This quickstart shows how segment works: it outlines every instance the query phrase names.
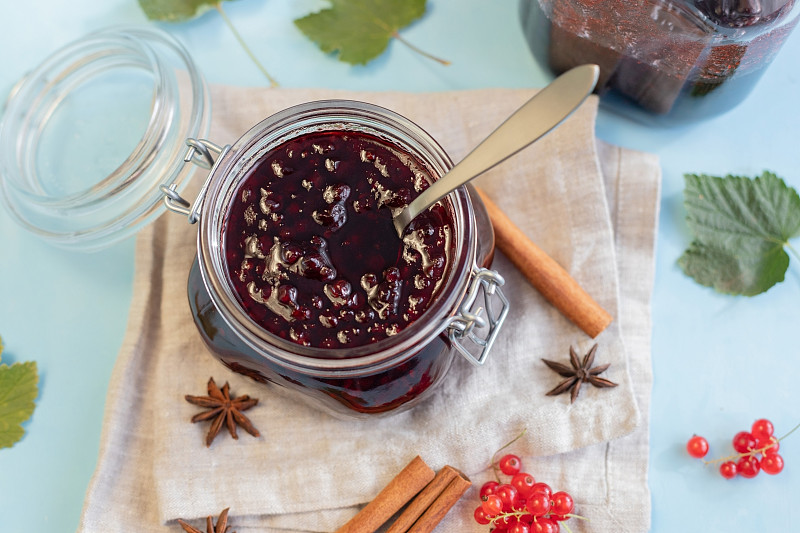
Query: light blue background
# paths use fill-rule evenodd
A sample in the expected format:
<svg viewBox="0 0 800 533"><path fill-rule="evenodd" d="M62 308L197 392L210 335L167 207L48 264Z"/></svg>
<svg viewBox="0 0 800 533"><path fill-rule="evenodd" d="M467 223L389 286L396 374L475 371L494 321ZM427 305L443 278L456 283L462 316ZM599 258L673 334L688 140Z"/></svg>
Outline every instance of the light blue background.
<svg viewBox="0 0 800 533"><path fill-rule="evenodd" d="M727 481L684 455L683 444L695 431L708 437L718 455L727 453L731 436L762 416L772 419L780 435L800 421L797 380L800 373L800 264L793 258L786 281L763 295L751 299L722 296L693 283L676 268L676 261L690 240L684 220L682 193L684 172L755 174L769 168L800 189L800 32L794 32L752 95L732 112L713 120L678 130L651 129L602 111L597 134L609 142L656 153L662 158L663 184L653 306L653 365L655 376L651 417L652 532L699 531L797 531L800 525L795 496L800 492L800 432L781 445L787 467L781 475ZM21 443L0 452L0 529L5 533L74 531L97 454L107 382L125 329L133 274L133 238L93 255L55 249L16 227L5 213L0 213L0 331L5 345L4 362L37 360L41 374L38 406ZM366 67L351 67L323 54L296 30L291 20L322 5L312 0L242 0L225 4L225 10L270 72L286 87L322 87L367 90L434 91L488 87L542 87L552 76L531 57L519 26L517 0L429 0L429 13L402 33L413 43L453 62L443 68L393 41L387 53ZM146 23L135 0L4 2L0 24L0 94L5 94L19 77L58 47L98 28L121 23ZM265 85L265 80L246 57L216 12L189 23L162 26L185 43L209 82L251 86ZM121 524L119 530L133 531L136 524Z"/></svg>

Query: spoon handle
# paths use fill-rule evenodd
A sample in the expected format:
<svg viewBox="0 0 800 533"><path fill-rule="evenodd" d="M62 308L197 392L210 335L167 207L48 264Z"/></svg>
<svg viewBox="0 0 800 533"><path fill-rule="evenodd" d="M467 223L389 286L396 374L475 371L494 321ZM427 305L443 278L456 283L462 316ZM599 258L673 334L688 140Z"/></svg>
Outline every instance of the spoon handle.
<svg viewBox="0 0 800 533"><path fill-rule="evenodd" d="M509 117L461 161L414 200L393 219L395 228L401 238L409 223L420 213L455 189L493 167L529 145L557 126L573 112L593 91L599 76L599 67L595 65L583 65L574 68L561 75L531 98Z"/></svg>

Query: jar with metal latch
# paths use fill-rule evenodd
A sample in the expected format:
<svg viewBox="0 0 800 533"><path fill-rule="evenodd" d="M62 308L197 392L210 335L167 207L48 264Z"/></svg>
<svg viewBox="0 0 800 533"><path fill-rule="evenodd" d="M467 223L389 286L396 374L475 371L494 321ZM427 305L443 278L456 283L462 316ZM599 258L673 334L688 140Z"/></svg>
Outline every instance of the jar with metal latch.
<svg viewBox="0 0 800 533"><path fill-rule="evenodd" d="M401 240L391 224L393 214L452 166L451 160L434 139L413 122L387 109L361 102L333 100L307 103L284 110L260 122L232 145L221 147L206 140L190 139L186 160L211 170L192 205L167 185L162 188L167 206L198 223L197 256L189 276L189 300L194 320L211 353L227 367L261 382L272 384L335 415L370 416L400 412L423 400L441 383L457 353L478 366L485 361L509 308L501 290L502 276L488 268L494 251L491 224L478 198L464 186L447 196L427 214L414 220Z"/></svg>

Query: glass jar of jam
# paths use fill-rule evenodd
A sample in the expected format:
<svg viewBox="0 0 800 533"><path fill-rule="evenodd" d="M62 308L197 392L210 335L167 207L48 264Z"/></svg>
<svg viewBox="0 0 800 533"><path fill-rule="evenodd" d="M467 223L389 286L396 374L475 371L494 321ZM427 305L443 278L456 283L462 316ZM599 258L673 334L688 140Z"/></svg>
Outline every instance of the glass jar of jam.
<svg viewBox="0 0 800 533"><path fill-rule="evenodd" d="M787 0L521 0L522 25L531 48L540 64L547 65L557 74L584 63L596 63L602 72L596 90L605 106L646 124L679 125L719 115L732 109L748 96L800 18L800 1Z"/></svg>
<svg viewBox="0 0 800 533"><path fill-rule="evenodd" d="M221 148L210 142L191 139L187 158L211 169L209 175L192 207L168 186L163 188L168 206L199 222L197 258L190 272L188 288L191 311L201 335L213 355L229 368L259 381L272 383L334 414L362 416L399 412L421 401L443 380L456 352L477 364L484 362L508 309L500 288L504 280L489 268L493 247L492 229L478 198L461 187L414 220L400 239L391 224L393 216L453 165L443 149L421 128L398 114L370 104L350 101L323 101L294 106L262 121L231 146Z"/></svg>

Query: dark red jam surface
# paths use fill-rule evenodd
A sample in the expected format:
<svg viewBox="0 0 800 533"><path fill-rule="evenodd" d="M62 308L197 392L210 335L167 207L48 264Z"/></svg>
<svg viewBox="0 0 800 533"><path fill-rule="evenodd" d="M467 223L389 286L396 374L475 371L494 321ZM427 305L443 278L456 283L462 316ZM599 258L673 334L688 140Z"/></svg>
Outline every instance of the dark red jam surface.
<svg viewBox="0 0 800 533"><path fill-rule="evenodd" d="M247 314L266 330L300 345L326 348L353 348L394 336L420 317L438 295L452 255L453 225L451 211L439 203L415 219L402 240L396 235L391 217L428 186L428 174L414 158L377 138L358 132L322 132L300 135L265 154L244 179L233 200L225 228L225 247L230 279Z"/></svg>

